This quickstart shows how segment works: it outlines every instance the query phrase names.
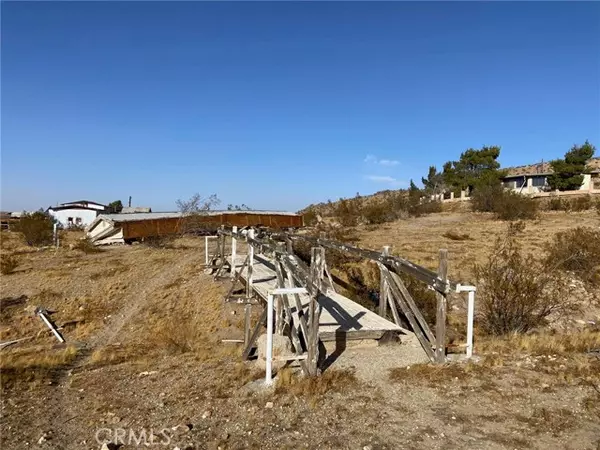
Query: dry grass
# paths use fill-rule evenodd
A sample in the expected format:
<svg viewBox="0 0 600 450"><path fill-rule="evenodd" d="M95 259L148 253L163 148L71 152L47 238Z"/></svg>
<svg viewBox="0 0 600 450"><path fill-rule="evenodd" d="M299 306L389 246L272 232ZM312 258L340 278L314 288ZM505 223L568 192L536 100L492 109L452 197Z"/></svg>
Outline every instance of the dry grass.
<svg viewBox="0 0 600 450"><path fill-rule="evenodd" d="M19 348L2 350L2 357L0 361L0 373L3 388L8 388L19 382L35 382L44 381L50 379L56 371L66 366L76 358L78 351L74 346L68 346L65 348L54 348L47 346L34 346L27 348Z"/></svg>
<svg viewBox="0 0 600 450"><path fill-rule="evenodd" d="M79 250L86 254L93 254L100 253L104 251L103 249L94 245L89 239L85 238L78 241L73 245L73 250Z"/></svg>
<svg viewBox="0 0 600 450"><path fill-rule="evenodd" d="M502 338L486 338L476 343L476 350L485 354L492 353L503 355L529 354L534 355L564 355L574 353L584 353L596 349L600 349L600 331L589 330L585 330L580 332L564 333L517 334L513 334Z"/></svg>
<svg viewBox="0 0 600 450"><path fill-rule="evenodd" d="M447 231L447 232L443 234L443 236L449 239L456 241L461 241L470 240L472 239L469 234L463 234L453 231Z"/></svg>
<svg viewBox="0 0 600 450"><path fill-rule="evenodd" d="M353 371L349 370L340 370L330 369L326 371L321 375L317 377L311 377L297 376L289 369L283 369L278 374L275 395L291 395L301 397L305 397L312 400L317 400L330 392L347 392L357 388L359 383Z"/></svg>
<svg viewBox="0 0 600 450"><path fill-rule="evenodd" d="M19 261L14 255L8 254L2 254L0 257L0 273L4 275L8 275L13 273L15 269L19 266Z"/></svg>
<svg viewBox="0 0 600 450"><path fill-rule="evenodd" d="M434 387L453 379L463 380L484 376L489 374L489 367L497 364L496 360L490 360L485 364L477 364L473 363L436 365L432 364L418 364L411 366L391 369L389 373L389 380L393 382L399 382L411 384L423 384Z"/></svg>

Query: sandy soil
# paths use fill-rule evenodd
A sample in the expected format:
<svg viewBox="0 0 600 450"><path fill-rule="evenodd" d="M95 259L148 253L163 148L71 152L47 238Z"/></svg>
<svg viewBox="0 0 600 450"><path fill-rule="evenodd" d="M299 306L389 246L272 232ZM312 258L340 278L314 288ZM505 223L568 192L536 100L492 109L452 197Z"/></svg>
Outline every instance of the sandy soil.
<svg viewBox="0 0 600 450"><path fill-rule="evenodd" d="M353 449L414 448L547 448L600 449L600 353L528 350L503 352L492 346L476 348L476 361L440 367L407 364L409 343L370 348L350 348L317 380L299 380L283 378L275 391L256 392L246 386L262 376L252 362L242 363L238 345L221 343L222 339L239 339L243 316L222 301L230 282L216 282L203 272L203 240L186 239L165 250L140 245L112 247L94 255L68 249L31 251L3 232L3 252L16 252L21 262L15 273L1 277L2 303L0 334L2 341L32 336L30 340L0 350L2 370L1 443L5 449L100 449L102 440L121 437L122 448L349 448ZM363 246L372 248L392 244L395 251L433 267L439 247L450 248L451 273L469 275L467 261L485 253L504 226L485 217L454 213L389 224L378 230L361 230ZM555 231L586 222L600 226L597 216L556 214L544 222L528 225L526 241L534 251ZM39 304L56 312L51 316L62 328L68 345L58 345L32 313ZM475 240L447 241L442 235L451 228L470 235Z"/></svg>

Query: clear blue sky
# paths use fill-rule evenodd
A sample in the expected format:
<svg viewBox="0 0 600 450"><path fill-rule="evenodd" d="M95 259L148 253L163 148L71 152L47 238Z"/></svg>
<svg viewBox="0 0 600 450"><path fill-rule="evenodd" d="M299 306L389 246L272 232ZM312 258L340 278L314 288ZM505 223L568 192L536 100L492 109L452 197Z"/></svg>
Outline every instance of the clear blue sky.
<svg viewBox="0 0 600 450"><path fill-rule="evenodd" d="M411 177L418 181L431 163L440 166L471 146L500 145L502 166L524 164L562 156L572 145L588 139L600 148L600 3L594 2L339 3L75 2L2 2L2 132L1 181L3 210L31 209L81 198L104 202L133 196L133 204L152 206L154 210L174 210L177 198L216 193L224 203L244 203L256 209L296 210L310 203L403 186Z"/></svg>

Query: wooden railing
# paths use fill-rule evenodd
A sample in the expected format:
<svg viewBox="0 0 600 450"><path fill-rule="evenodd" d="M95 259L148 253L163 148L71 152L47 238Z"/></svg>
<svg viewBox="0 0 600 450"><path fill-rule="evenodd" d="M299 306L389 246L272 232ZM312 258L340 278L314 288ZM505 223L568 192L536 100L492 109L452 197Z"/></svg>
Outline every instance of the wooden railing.
<svg viewBox="0 0 600 450"><path fill-rule="evenodd" d="M402 258L389 254L389 247L385 247L381 253L328 239L288 233L264 233L257 238L253 229L243 234L234 229L228 230L223 227L218 231L219 241L217 248L221 260L214 277L220 277L228 263L225 253L225 237L232 238L232 262L230 267L233 283L226 299L246 304L245 335L243 357L248 359L267 317L266 305L253 329L250 323L251 304L261 303L255 296L252 286L254 253L269 253L274 260L277 274L277 287L281 289L305 286L310 296L307 312L303 311L297 295L279 295L276 299L276 332L282 332L284 323L289 326L293 347L305 373L314 376L317 372L320 307L318 296L335 289L325 258L325 248L343 252L376 262L380 270L380 292L377 311L380 316L386 317L389 311L394 322L400 326L410 326L430 360L440 363L446 362L446 330L447 296L457 286L447 278L448 259L446 250L439 250L439 270L435 272ZM435 333L434 334L400 276L402 272L424 283L436 292L437 307ZM311 262L309 267L293 252L293 241L303 240L311 244ZM241 267L236 267L237 240L244 240L248 245L248 254ZM246 267L245 295L234 295L235 287ZM291 300L293 296L298 313L295 321L291 313Z"/></svg>

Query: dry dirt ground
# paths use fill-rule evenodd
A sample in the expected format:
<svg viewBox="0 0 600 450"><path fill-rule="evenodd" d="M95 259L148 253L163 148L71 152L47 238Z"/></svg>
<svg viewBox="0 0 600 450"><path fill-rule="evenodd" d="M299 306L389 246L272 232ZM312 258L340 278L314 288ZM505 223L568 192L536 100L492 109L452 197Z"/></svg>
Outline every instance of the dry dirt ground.
<svg viewBox="0 0 600 450"><path fill-rule="evenodd" d="M600 351L600 337L597 329L499 340L481 338L476 342L476 360L439 367L425 365L395 366L390 358L402 359L405 344L351 350L318 379L297 379L284 369L274 391L258 392L247 387L262 375L251 362L241 362L239 346L220 342L241 337L242 314L222 303L229 281L216 282L203 272L203 239L182 239L161 250L140 245L112 247L93 254L67 248L34 251L21 244L16 234L2 233L2 251L15 254L21 263L13 274L1 276L0 341L30 338L0 350L2 383L1 438L2 449L100 449L102 440L120 440L122 449L139 448L348 448L352 449L415 448L467 448L490 449L541 448L600 449ZM433 268L438 249L446 246L450 252L450 275L469 277L467 261L483 257L505 225L484 216L461 213L446 213L359 231L365 248L392 245L395 252ZM556 231L581 224L600 225L598 215L553 213L545 220L528 225L524 243L537 250ZM40 305L56 312L52 315L68 342L60 346L32 312ZM473 240L449 241L442 236L449 229L468 234Z"/></svg>

